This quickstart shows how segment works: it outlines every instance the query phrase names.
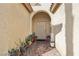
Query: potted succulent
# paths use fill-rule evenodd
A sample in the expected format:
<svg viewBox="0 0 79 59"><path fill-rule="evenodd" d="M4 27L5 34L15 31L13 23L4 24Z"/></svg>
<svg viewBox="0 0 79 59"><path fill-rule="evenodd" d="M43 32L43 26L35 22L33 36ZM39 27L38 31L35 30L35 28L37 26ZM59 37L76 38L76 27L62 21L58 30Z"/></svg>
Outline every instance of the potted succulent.
<svg viewBox="0 0 79 59"><path fill-rule="evenodd" d="M36 38L35 33L34 33L30 35L26 38L25 37L25 41L23 42L20 40L19 39L20 46L19 48L19 44L18 44L15 42L18 47L18 50L16 47L14 50L14 48L8 51L8 52L10 55L11 56L17 56L24 55L24 53L25 53L27 48L28 48L32 45L33 41L34 43L37 37Z"/></svg>
<svg viewBox="0 0 79 59"><path fill-rule="evenodd" d="M29 35L26 39L25 37L25 42L26 42L28 46L32 44L32 35Z"/></svg>
<svg viewBox="0 0 79 59"><path fill-rule="evenodd" d="M20 56L21 54L20 50L16 48L14 49L12 49L8 51L9 55L12 56Z"/></svg>
<svg viewBox="0 0 79 59"><path fill-rule="evenodd" d="M12 56L16 56L16 50L14 49L12 49L8 51L9 55Z"/></svg>

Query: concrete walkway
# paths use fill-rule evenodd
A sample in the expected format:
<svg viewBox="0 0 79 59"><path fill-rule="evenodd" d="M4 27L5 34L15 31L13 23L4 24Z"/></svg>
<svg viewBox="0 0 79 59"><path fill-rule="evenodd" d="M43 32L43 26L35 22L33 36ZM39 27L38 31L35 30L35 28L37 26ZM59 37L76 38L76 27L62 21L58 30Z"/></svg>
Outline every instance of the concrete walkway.
<svg viewBox="0 0 79 59"><path fill-rule="evenodd" d="M60 56L59 52L55 49L57 48L53 48L53 49L41 55L44 56Z"/></svg>

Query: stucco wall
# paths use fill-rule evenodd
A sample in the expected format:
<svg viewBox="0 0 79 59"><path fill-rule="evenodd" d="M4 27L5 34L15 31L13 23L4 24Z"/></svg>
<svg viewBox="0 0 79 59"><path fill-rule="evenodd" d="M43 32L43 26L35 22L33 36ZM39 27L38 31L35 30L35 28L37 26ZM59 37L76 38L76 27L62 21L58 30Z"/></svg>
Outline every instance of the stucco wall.
<svg viewBox="0 0 79 59"><path fill-rule="evenodd" d="M78 14L79 10L79 4L77 3L76 5L75 3L71 5L74 5L72 7L74 19L74 23L73 27L74 25L73 37L74 49L74 55L75 55L79 56L79 12Z"/></svg>
<svg viewBox="0 0 79 59"><path fill-rule="evenodd" d="M6 55L8 50L9 49L15 47L13 48L17 47L15 43L16 41L18 44L19 40L19 39L24 40L25 37L29 34L30 34L31 31L30 30L31 26L30 28L30 15L28 11L26 9L22 4L0 4L0 55Z"/></svg>
<svg viewBox="0 0 79 59"><path fill-rule="evenodd" d="M53 30L55 37L55 45L57 49L61 55L66 55L66 45L65 32L65 11L64 4L62 4L59 8L55 14L53 14L52 19L53 17L52 21L53 19L52 25L54 29ZM53 36L53 35L52 34L52 36Z"/></svg>

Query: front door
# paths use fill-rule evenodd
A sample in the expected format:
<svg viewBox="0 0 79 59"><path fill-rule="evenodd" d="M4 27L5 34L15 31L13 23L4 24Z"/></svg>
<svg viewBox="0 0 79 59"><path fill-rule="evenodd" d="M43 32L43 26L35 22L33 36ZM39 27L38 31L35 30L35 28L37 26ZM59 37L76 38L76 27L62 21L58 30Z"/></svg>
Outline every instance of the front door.
<svg viewBox="0 0 79 59"><path fill-rule="evenodd" d="M34 29L34 31L38 39L46 39L46 36L49 35L50 35L50 22L44 21L38 21L40 22L35 22Z"/></svg>

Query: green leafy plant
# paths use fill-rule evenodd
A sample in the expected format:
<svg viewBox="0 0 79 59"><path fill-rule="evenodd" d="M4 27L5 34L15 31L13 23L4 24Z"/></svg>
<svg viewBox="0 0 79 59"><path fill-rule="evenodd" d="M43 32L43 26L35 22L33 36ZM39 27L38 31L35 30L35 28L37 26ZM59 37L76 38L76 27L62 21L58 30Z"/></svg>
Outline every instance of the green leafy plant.
<svg viewBox="0 0 79 59"><path fill-rule="evenodd" d="M25 53L26 50L33 42L34 39L36 38L35 33L33 33L26 38L25 38L25 41L21 41L21 40L19 40L19 44L18 44L15 42L16 45L19 46L18 49L17 48L13 48L13 49L8 50L8 53L10 54L10 56L19 56L19 55L23 55L23 53ZM19 45L20 44L20 45Z"/></svg>
<svg viewBox="0 0 79 59"><path fill-rule="evenodd" d="M11 55L9 56L16 56L16 49L12 48L14 49L12 49L7 52Z"/></svg>

